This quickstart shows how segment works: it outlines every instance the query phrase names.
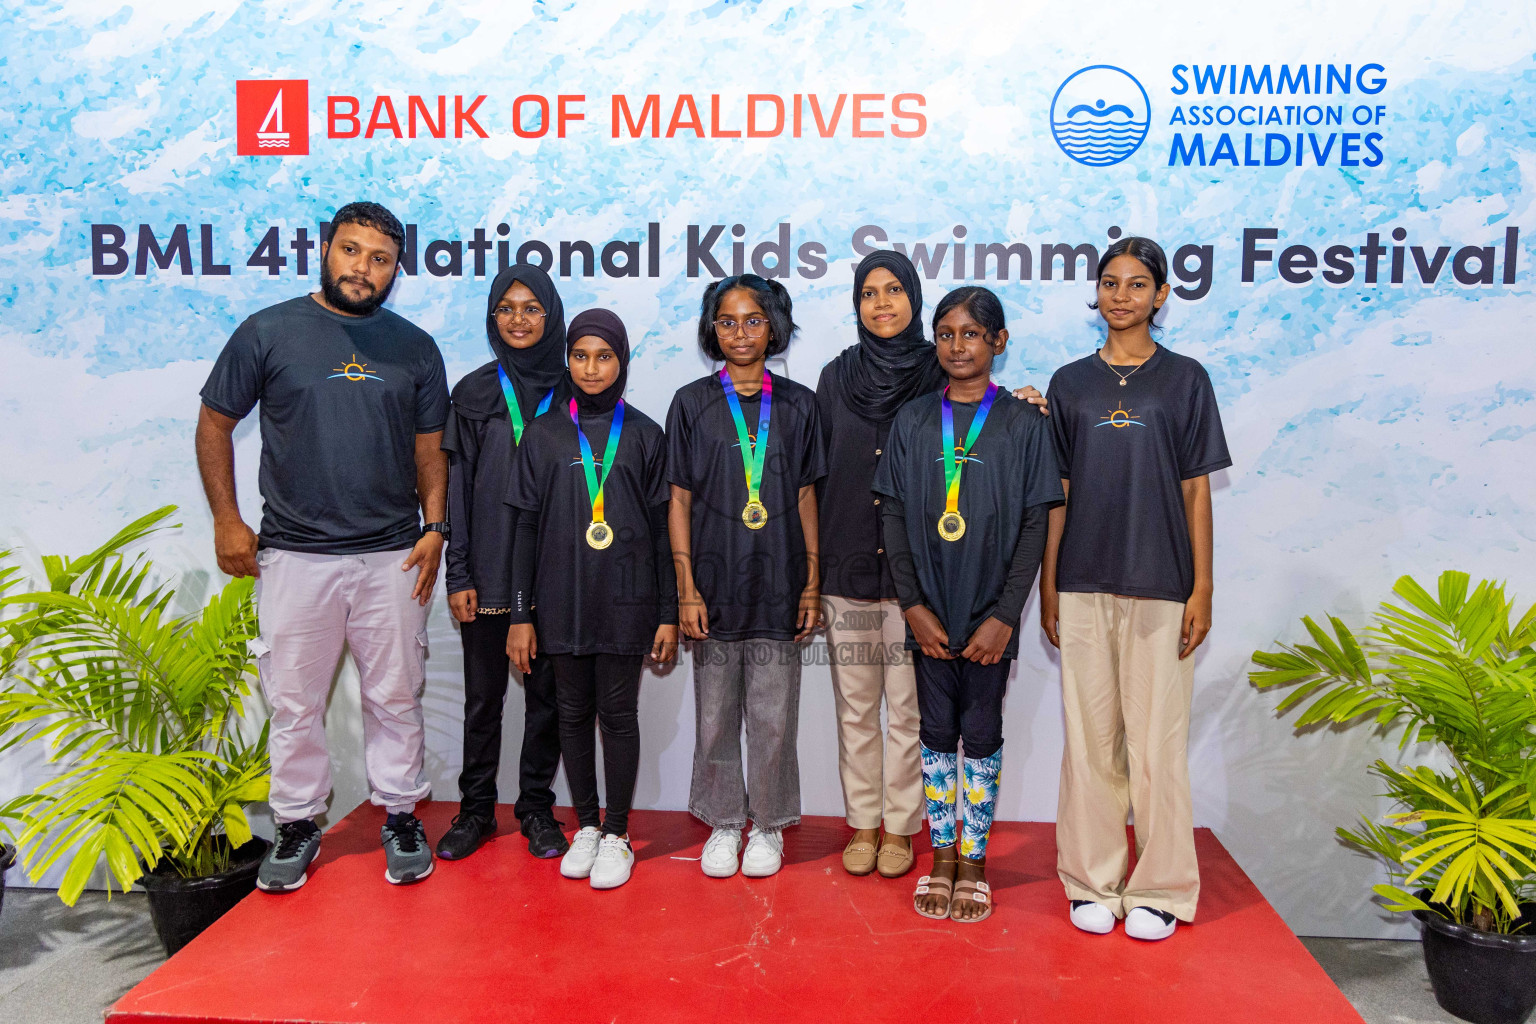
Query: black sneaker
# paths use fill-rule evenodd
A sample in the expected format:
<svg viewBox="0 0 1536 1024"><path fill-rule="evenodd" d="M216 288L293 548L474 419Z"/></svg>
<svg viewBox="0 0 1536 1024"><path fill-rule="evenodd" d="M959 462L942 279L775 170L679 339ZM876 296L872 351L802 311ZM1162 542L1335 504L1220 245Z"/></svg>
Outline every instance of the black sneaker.
<svg viewBox="0 0 1536 1024"><path fill-rule="evenodd" d="M257 887L268 893L283 893L292 891L304 885L307 880L307 868L319 852L321 837L320 829L311 819L278 824L274 845L267 852L258 870Z"/></svg>
<svg viewBox="0 0 1536 1024"><path fill-rule="evenodd" d="M434 865L433 853L428 845L423 824L411 813L389 814L380 833L386 857L386 880L392 884L403 885L419 881L431 875Z"/></svg>
<svg viewBox="0 0 1536 1024"><path fill-rule="evenodd" d="M458 860L468 857L497 832L497 823L495 818L461 810L454 818L449 828L437 845L437 855L446 860Z"/></svg>
<svg viewBox="0 0 1536 1024"><path fill-rule="evenodd" d="M537 858L546 859L563 856L569 848L569 844L559 824L552 814L544 813L531 815L521 821L520 830L528 839L530 853Z"/></svg>

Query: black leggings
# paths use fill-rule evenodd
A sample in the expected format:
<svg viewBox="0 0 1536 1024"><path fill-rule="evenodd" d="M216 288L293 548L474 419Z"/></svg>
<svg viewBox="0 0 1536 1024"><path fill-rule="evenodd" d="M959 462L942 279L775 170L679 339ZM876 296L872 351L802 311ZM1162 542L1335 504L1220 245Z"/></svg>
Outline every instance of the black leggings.
<svg viewBox="0 0 1536 1024"><path fill-rule="evenodd" d="M464 651L464 680L465 698L463 767L459 781L462 811L489 818L494 816L498 799L497 778L502 742L503 709L509 683L510 662L506 650L509 616L505 614L488 615L481 612L473 621L459 625ZM548 657L534 658L531 672L523 677L525 712L519 768L520 791L513 811L518 819L551 813L555 800L553 785L561 757L554 676Z"/></svg>
<svg viewBox="0 0 1536 1024"><path fill-rule="evenodd" d="M607 834L625 836L638 772L640 747L637 711L643 655L554 655L548 656L553 664L560 729L560 743L573 802L580 827L598 827L600 819L596 772L595 720L601 730L607 807L601 830Z"/></svg>
<svg viewBox="0 0 1536 1024"><path fill-rule="evenodd" d="M913 652L920 717L920 740L925 747L936 752L955 753L963 739L966 759L981 759L989 757L1002 747L1002 707L1011 660L1003 659L989 667L963 658L943 660L928 657L920 652Z"/></svg>

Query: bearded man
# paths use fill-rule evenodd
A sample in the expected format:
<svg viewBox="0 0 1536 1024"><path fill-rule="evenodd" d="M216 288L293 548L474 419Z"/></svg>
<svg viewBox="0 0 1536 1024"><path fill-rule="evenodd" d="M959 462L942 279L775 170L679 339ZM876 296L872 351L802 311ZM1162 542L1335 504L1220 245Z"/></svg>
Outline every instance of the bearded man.
<svg viewBox="0 0 1536 1024"><path fill-rule="evenodd" d="M321 842L315 818L325 810L332 788L324 721L327 696L344 643L350 649L360 676L366 774L372 802L388 812L382 834L387 882L403 885L429 876L434 860L414 805L427 796L422 705L427 612L446 536L447 460L440 443L449 405L442 357L431 336L383 306L398 272L405 231L396 217L378 203L358 202L338 209L321 252L321 290L262 309L243 322L230 337L204 387L196 439L198 463L214 523L217 565L231 576L255 576L260 636L253 644L262 690L271 709L269 745L272 770L270 802L277 825L276 841L260 867L257 885L266 892L289 892L303 885ZM258 483L264 506L258 535L243 522L236 501L232 432L259 402L262 449Z"/></svg>

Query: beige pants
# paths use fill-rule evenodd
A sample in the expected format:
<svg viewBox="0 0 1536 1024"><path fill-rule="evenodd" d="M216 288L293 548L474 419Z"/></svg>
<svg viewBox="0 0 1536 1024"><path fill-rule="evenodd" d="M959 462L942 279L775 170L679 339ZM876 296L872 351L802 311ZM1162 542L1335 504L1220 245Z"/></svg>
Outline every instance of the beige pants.
<svg viewBox="0 0 1536 1024"><path fill-rule="evenodd" d="M863 601L827 595L828 640L838 717L839 765L847 822L853 828L874 829L883 823L888 834L912 835L920 830L924 806L919 745L919 718L915 674L910 653L904 650L905 624L896 601ZM887 727L881 728L882 695L886 705Z"/></svg>
<svg viewBox="0 0 1536 1024"><path fill-rule="evenodd" d="M1118 597L1109 594L1061 593L1059 623L1066 732L1057 817L1058 872L1069 898L1102 903L1120 917L1138 905L1166 911L1187 922L1194 919L1199 887L1187 762L1187 743L1193 679L1193 659L1178 660L1184 605L1176 602ZM1125 827L1128 810L1133 810L1138 862L1129 879Z"/></svg>

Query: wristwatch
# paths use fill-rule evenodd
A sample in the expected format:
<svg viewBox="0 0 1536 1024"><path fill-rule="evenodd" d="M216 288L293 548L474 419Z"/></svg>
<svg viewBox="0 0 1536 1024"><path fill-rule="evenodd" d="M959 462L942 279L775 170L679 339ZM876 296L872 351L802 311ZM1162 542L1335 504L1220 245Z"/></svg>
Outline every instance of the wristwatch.
<svg viewBox="0 0 1536 1024"><path fill-rule="evenodd" d="M425 524L423 528L423 535L427 532L436 532L441 533L445 542L450 538L450 524L447 522L437 522Z"/></svg>

